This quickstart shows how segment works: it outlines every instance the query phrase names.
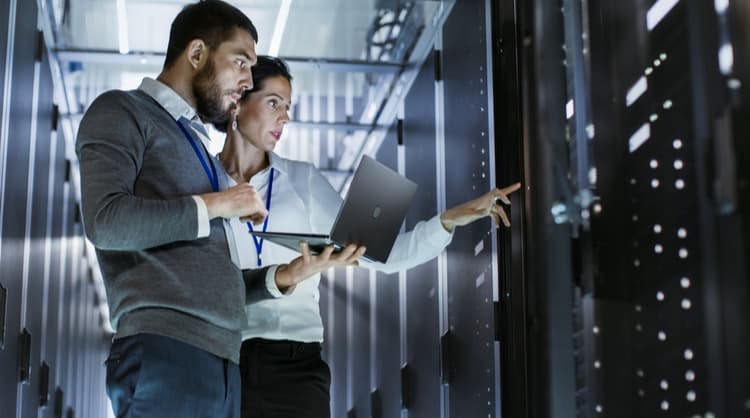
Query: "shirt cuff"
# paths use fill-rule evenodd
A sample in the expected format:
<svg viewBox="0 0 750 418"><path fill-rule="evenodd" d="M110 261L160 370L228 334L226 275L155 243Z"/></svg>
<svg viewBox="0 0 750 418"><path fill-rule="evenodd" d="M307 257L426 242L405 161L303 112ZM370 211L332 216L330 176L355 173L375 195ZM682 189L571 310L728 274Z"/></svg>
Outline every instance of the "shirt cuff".
<svg viewBox="0 0 750 418"><path fill-rule="evenodd" d="M266 275L266 287L268 291L274 298L278 298L286 296L292 293L290 292L286 294L281 292L278 287L275 280L276 270L277 272L278 265L273 265L268 268Z"/></svg>
<svg viewBox="0 0 750 418"><path fill-rule="evenodd" d="M437 215L427 221L425 226L427 233L426 241L433 245L443 247L448 245L451 241L453 237L453 232L449 232L444 228L440 219L440 215Z"/></svg>
<svg viewBox="0 0 750 418"><path fill-rule="evenodd" d="M192 196L195 202L197 207L198 229L198 233L196 238L204 238L209 236L210 232L210 221L208 215L208 211L205 203L201 197L197 196Z"/></svg>

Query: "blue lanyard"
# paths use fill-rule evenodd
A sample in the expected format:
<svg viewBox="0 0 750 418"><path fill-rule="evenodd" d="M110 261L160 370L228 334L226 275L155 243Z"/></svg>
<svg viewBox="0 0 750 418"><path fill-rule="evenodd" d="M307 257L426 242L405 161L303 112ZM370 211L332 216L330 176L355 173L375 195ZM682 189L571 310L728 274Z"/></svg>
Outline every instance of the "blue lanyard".
<svg viewBox="0 0 750 418"><path fill-rule="evenodd" d="M266 233L270 212L271 202L274 171L273 166L270 170L266 203L266 208L269 214L265 219L262 231ZM261 256L264 239L251 235L253 239L256 249L257 255L257 264L259 267L263 265L262 264ZM253 232L252 222L247 222L248 232Z"/></svg>
<svg viewBox="0 0 750 418"><path fill-rule="evenodd" d="M214 191L218 193L219 188L217 172L212 160L209 158L207 163L195 140L189 131L180 121L176 121L185 136L191 145L203 168L211 184ZM201 142L201 147L208 156L208 153ZM210 171L209 168L209 163L210 165Z"/></svg>

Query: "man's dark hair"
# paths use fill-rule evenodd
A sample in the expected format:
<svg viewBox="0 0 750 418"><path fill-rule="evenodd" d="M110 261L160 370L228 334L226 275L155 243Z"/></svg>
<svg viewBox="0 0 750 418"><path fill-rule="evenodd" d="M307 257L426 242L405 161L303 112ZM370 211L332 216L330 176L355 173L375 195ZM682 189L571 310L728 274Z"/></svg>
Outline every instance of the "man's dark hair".
<svg viewBox="0 0 750 418"><path fill-rule="evenodd" d="M213 49L231 37L236 28L248 31L257 43L258 39L257 30L249 18L239 9L221 0L203 0L185 6L172 22L168 46L165 59L164 68L171 66L192 40L197 39L203 40L208 47Z"/></svg>
<svg viewBox="0 0 750 418"><path fill-rule="evenodd" d="M253 88L244 92L240 100L240 104L247 100L253 93L263 89L265 81L269 78L278 76L282 76L291 82L292 78L288 66L282 59L266 55L257 55L257 62L252 68ZM214 127L221 132L226 132L226 124L214 124Z"/></svg>

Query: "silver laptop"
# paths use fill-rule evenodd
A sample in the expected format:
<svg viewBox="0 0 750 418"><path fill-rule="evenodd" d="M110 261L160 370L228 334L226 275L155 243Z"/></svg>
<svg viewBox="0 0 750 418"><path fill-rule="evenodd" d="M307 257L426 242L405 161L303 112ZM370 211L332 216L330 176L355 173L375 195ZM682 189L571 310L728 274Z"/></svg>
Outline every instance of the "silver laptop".
<svg viewBox="0 0 750 418"><path fill-rule="evenodd" d="M365 155L358 166L346 197L340 208L330 234L320 234L277 232L251 232L254 235L299 252L300 241L306 241L313 252L320 252L328 245L334 245L337 251L350 243L367 246L367 251L363 258L373 261L383 262L387 260L411 202L416 192L417 185L384 165Z"/></svg>

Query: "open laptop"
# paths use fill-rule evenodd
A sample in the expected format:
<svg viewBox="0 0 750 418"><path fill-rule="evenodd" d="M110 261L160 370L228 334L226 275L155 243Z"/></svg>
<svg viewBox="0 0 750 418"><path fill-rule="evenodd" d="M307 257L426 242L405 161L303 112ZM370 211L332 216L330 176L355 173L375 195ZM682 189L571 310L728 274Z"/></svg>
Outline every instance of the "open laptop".
<svg viewBox="0 0 750 418"><path fill-rule="evenodd" d="M373 261L383 262L387 260L411 202L416 192L417 185L384 165L367 156L363 156L354 176L347 195L340 208L330 234L289 233L285 232L252 232L254 235L299 252L299 241L306 241L313 252L321 252L325 246L333 244L337 251L350 243L367 246L367 251L363 258Z"/></svg>

